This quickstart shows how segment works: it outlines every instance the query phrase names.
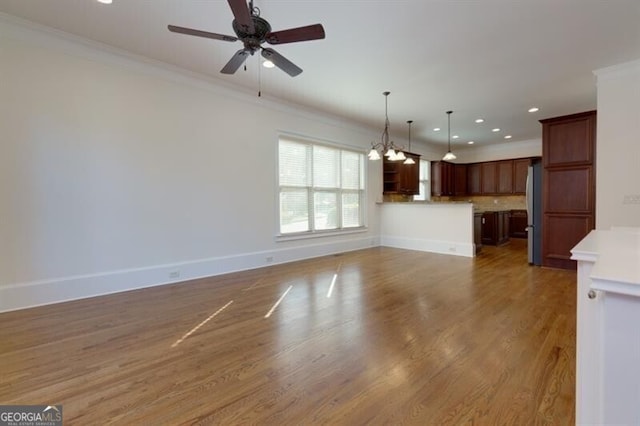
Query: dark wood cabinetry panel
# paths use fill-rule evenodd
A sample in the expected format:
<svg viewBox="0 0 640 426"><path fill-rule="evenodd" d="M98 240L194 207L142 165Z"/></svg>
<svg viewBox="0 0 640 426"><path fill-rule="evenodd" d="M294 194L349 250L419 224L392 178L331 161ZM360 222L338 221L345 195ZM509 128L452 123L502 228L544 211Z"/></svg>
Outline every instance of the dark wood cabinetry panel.
<svg viewBox="0 0 640 426"><path fill-rule="evenodd" d="M496 241L497 225L496 216L494 212L487 212L482 214L482 221L481 240L482 244L487 245L496 245Z"/></svg>
<svg viewBox="0 0 640 426"><path fill-rule="evenodd" d="M528 171L528 167L531 163L531 161L528 157L524 159L518 159L514 160L514 194L520 195L524 195L526 192L526 182Z"/></svg>
<svg viewBox="0 0 640 426"><path fill-rule="evenodd" d="M542 244L543 266L576 269L576 263L570 259L570 249L576 244L595 226L595 193L594 160L596 129L596 111L549 119L541 120L543 127L543 239Z"/></svg>
<svg viewBox="0 0 640 426"><path fill-rule="evenodd" d="M495 194L497 191L497 162L486 162L481 164L481 190L482 194Z"/></svg>
<svg viewBox="0 0 640 426"><path fill-rule="evenodd" d="M439 196L447 196L454 195L454 164L442 161L431 162L431 189L432 195Z"/></svg>
<svg viewBox="0 0 640 426"><path fill-rule="evenodd" d="M575 262L570 259L571 254L570 250L594 228L593 216L589 215L555 214L545 214L543 221L543 266L567 269L575 268Z"/></svg>
<svg viewBox="0 0 640 426"><path fill-rule="evenodd" d="M497 211L495 212L486 212L482 214L482 221L481 240L482 244L491 245L498 245L506 243L509 239L510 219L510 211Z"/></svg>
<svg viewBox="0 0 640 426"><path fill-rule="evenodd" d="M527 233L528 219L526 210L512 210L510 218L510 230L509 234L511 238L527 238Z"/></svg>
<svg viewBox="0 0 640 426"><path fill-rule="evenodd" d="M467 165L467 189L469 195L482 195L481 174L481 163L475 163Z"/></svg>
<svg viewBox="0 0 640 426"><path fill-rule="evenodd" d="M403 161L390 161L387 157L383 157L383 193L388 194L394 194L415 195L419 194L419 167L420 155L405 152L405 156L408 158L410 157L414 159L415 164L404 164Z"/></svg>
<svg viewBox="0 0 640 426"><path fill-rule="evenodd" d="M507 160L465 164L454 164L442 161L432 162L431 175L432 195L439 196L492 195L509 195L513 194L524 195L526 191L526 181L531 158Z"/></svg>
<svg viewBox="0 0 640 426"><path fill-rule="evenodd" d="M548 141L544 154L544 167L553 166L587 164L592 164L593 162L595 143L595 112L589 112L552 119L542 120L543 126L543 140Z"/></svg>
<svg viewBox="0 0 640 426"><path fill-rule="evenodd" d="M497 162L497 194L513 194L513 177L514 171L513 160L505 160Z"/></svg>
<svg viewBox="0 0 640 426"><path fill-rule="evenodd" d="M483 214L478 212L474 213L474 236L475 252L477 255L480 251L482 246L482 218Z"/></svg>
<svg viewBox="0 0 640 426"><path fill-rule="evenodd" d="M453 169L453 195L460 196L466 195L468 193L467 186L467 164L454 164Z"/></svg>
<svg viewBox="0 0 640 426"><path fill-rule="evenodd" d="M592 181L591 172L591 167L552 169L549 170L547 176L554 184L548 188L546 211L550 213L557 212L564 212L590 214L594 206L593 193L590 189L590 185Z"/></svg>
<svg viewBox="0 0 640 426"><path fill-rule="evenodd" d="M405 157L414 159L414 164L405 164L401 162L400 166L401 170L400 177L400 192L407 195L415 195L419 194L419 169L420 157L419 155L405 152Z"/></svg>

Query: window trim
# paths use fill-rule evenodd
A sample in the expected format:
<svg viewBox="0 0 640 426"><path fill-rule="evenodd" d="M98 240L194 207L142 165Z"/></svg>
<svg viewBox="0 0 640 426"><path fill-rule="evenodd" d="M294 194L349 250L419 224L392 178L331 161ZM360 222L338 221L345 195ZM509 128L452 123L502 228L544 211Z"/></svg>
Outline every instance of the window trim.
<svg viewBox="0 0 640 426"><path fill-rule="evenodd" d="M276 241L288 241L362 233L368 231L368 212L367 208L368 178L368 170L365 150L361 147L290 133L280 132L277 136L275 144L275 179L276 183L275 200L275 226L276 232L274 237ZM360 193L360 217L361 225L356 227L343 227L335 229L321 230L313 230L313 223L315 219L313 212L313 204L310 204L310 211L309 224L312 229L307 231L288 233L280 233L280 192L281 188L279 175L280 167L280 157L279 146L281 140L309 145L312 147L316 145L334 149L349 151L361 155L361 176L363 188L358 190L337 188L338 204L341 210L343 193ZM323 188L310 186L308 195L311 201L316 191L323 192ZM342 217L339 221L342 225ZM334 191L328 189L329 193Z"/></svg>

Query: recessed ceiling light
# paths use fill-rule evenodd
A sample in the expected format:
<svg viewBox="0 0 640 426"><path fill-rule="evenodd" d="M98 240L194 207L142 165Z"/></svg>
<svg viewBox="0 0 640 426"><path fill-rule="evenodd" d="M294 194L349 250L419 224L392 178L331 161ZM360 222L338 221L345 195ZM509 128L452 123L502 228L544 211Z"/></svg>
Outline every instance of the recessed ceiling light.
<svg viewBox="0 0 640 426"><path fill-rule="evenodd" d="M457 139L460 137L458 135L454 135L453 134L452 139Z"/></svg>
<svg viewBox="0 0 640 426"><path fill-rule="evenodd" d="M474 145L474 141L468 141L468 144L472 145L473 143Z"/></svg>
<svg viewBox="0 0 640 426"><path fill-rule="evenodd" d="M435 132L442 130L438 127L437 127L433 129L433 131L437 131Z"/></svg>
<svg viewBox="0 0 640 426"><path fill-rule="evenodd" d="M479 118L475 120L475 123L483 123L484 121L484 119L480 118Z"/></svg>
<svg viewBox="0 0 640 426"><path fill-rule="evenodd" d="M492 128L492 132L498 132L502 129L498 128L494 128L493 130Z"/></svg>
<svg viewBox="0 0 640 426"><path fill-rule="evenodd" d="M539 108L537 107L533 107L529 109L529 110L527 111L531 113L539 111Z"/></svg>
<svg viewBox="0 0 640 426"><path fill-rule="evenodd" d="M503 138L507 139L511 139L512 137L512 135L507 135Z"/></svg>
<svg viewBox="0 0 640 426"><path fill-rule="evenodd" d="M269 60L265 60L263 63L263 66L266 68L274 68L275 66L273 62Z"/></svg>
<svg viewBox="0 0 640 426"><path fill-rule="evenodd" d="M111 4L112 2L112 0L96 0L99 2L103 4Z"/></svg>

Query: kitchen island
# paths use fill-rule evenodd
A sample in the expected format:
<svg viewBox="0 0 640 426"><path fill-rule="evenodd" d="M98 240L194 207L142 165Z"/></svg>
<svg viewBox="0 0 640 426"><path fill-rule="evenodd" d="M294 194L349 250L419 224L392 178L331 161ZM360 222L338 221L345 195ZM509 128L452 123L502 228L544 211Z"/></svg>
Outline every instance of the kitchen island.
<svg viewBox="0 0 640 426"><path fill-rule="evenodd" d="M474 213L473 204L464 202L391 202L378 204L381 211L381 245L385 246L470 257L474 256L476 252L474 241Z"/></svg>
<svg viewBox="0 0 640 426"><path fill-rule="evenodd" d="M578 261L577 278L577 333L576 356L576 424L640 424L640 385L640 333L637 328L640 323L640 234L640 230L593 230L571 250L573 259Z"/></svg>

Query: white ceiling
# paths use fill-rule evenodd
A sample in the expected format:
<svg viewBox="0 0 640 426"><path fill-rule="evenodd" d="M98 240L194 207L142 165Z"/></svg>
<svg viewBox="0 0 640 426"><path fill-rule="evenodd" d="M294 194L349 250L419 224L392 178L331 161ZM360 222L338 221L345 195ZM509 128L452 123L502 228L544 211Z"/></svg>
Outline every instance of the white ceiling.
<svg viewBox="0 0 640 426"><path fill-rule="evenodd" d="M462 145L473 139L477 145L505 142L504 135L511 134L513 141L540 138L539 119L589 110L596 108L596 90L593 70L640 58L640 0L340 0L255 0L254 5L261 9L261 16L269 21L274 31L322 22L327 39L274 46L277 51L305 70L295 79L279 70L260 68L258 54L248 60L246 72L241 69L234 75L223 75L218 72L241 45L172 33L167 30L167 23L231 35L232 12L225 0L114 0L112 5L103 5L94 0L0 0L0 11L183 68L257 91L260 72L262 95L329 112L382 131L384 123L384 91L389 89L389 114L392 135L406 136L408 119L413 119L412 138L435 143L447 143L446 110L452 109L452 134L461 135L452 145ZM539 113L527 113L530 106L540 107ZM473 123L479 117L486 119L482 125ZM504 129L498 133L490 132L495 126ZM437 126L443 129L436 134L432 129Z"/></svg>

